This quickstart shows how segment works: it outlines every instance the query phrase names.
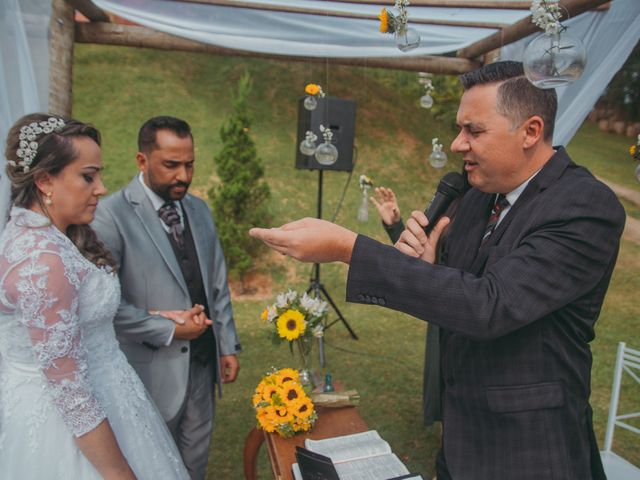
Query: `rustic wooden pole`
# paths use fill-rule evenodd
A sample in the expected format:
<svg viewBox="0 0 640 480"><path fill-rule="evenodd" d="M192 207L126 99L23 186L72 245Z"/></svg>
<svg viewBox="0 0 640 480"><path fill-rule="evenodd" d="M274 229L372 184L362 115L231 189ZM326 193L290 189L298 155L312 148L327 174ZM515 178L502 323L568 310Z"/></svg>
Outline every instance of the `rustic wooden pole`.
<svg viewBox="0 0 640 480"><path fill-rule="evenodd" d="M81 43L103 44L207 53L227 56L264 58L285 61L297 61L323 63L328 62L332 64L429 72L443 74L459 74L467 72L479 67L479 62L461 58L436 56L392 58L388 57L361 57L333 58L298 56L285 56L252 52L230 49L202 43L174 36L145 27L107 23L76 23L76 42Z"/></svg>
<svg viewBox="0 0 640 480"><path fill-rule="evenodd" d="M52 9L49 30L50 35L49 48L50 65L49 70L49 112L68 117L72 114L72 75L74 40L74 9L63 0L52 0Z"/></svg>

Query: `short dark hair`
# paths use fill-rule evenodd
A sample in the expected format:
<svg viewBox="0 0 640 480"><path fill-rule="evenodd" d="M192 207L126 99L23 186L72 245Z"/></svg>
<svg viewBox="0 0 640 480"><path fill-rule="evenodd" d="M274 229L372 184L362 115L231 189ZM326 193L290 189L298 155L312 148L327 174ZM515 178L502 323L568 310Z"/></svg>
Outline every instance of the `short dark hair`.
<svg viewBox="0 0 640 480"><path fill-rule="evenodd" d="M494 83L502 83L498 88L497 99L497 108L498 112L511 120L514 125L518 125L534 115L540 116L544 122L543 136L545 141L551 142L553 136L557 106L557 95L554 89L541 89L530 83L524 75L523 63L514 61L501 61L485 65L477 70L463 74L459 77L465 91L469 90L475 86Z"/></svg>
<svg viewBox="0 0 640 480"><path fill-rule="evenodd" d="M162 130L168 130L172 132L180 138L190 137L193 141L190 125L185 121L171 116L158 116L150 118L141 127L138 134L138 151L149 154L153 150L158 148L156 141L157 131Z"/></svg>

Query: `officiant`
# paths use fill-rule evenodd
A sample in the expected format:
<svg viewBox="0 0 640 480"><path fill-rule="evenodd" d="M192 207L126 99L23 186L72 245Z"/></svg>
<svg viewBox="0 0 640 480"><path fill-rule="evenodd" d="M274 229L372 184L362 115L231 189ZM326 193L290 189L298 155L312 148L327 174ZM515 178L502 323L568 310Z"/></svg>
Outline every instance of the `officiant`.
<svg viewBox="0 0 640 480"><path fill-rule="evenodd" d="M436 466L438 480L457 479L474 480L605 479L592 424L592 412L589 402L592 358L589 345L616 260L625 217L624 210L612 191L571 160L564 148L551 145L558 99L553 89L538 90L524 76L519 62L497 62L460 76L464 89L457 115L458 134L450 149L462 155L471 188L462 198L444 248L441 264L435 264L437 242L449 219L443 216L428 236L423 230L429 222L423 212L414 210L395 249L326 221L306 218L272 229L252 229L250 233L281 253L303 261L319 263L339 261L349 264L346 300L398 310L440 326L443 421L443 439Z"/></svg>

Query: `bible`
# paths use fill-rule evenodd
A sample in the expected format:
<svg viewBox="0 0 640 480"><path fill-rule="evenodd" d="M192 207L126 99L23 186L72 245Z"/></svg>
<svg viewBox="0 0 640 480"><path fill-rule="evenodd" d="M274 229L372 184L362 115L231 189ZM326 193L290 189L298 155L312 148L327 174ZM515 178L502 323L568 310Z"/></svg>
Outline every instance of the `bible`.
<svg viewBox="0 0 640 480"><path fill-rule="evenodd" d="M305 446L308 451L330 459L340 480L385 480L399 477L404 478L420 478L419 475L404 477L411 473L392 451L388 443L381 438L377 431L370 430L365 432L319 440L305 439ZM304 480L307 475L302 475L298 463L292 467L296 480ZM334 478L327 475L327 479Z"/></svg>

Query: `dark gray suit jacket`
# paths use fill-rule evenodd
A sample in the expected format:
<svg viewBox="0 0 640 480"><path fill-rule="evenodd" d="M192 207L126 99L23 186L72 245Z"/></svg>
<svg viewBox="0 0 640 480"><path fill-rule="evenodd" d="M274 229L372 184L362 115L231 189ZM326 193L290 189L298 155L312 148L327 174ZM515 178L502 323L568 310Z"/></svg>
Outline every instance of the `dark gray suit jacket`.
<svg viewBox="0 0 640 480"><path fill-rule="evenodd" d="M616 259L625 217L624 210L611 190L569 159L562 147L524 190L483 248L479 248L494 196L472 189L463 198L445 246L444 265L432 265L361 236L357 239L352 257L347 288L347 301L382 305L442 326L441 355L443 382L443 451L453 479L514 480L580 480L604 478L591 423L590 392L591 351L588 344L594 337L594 325L600 311Z"/></svg>

